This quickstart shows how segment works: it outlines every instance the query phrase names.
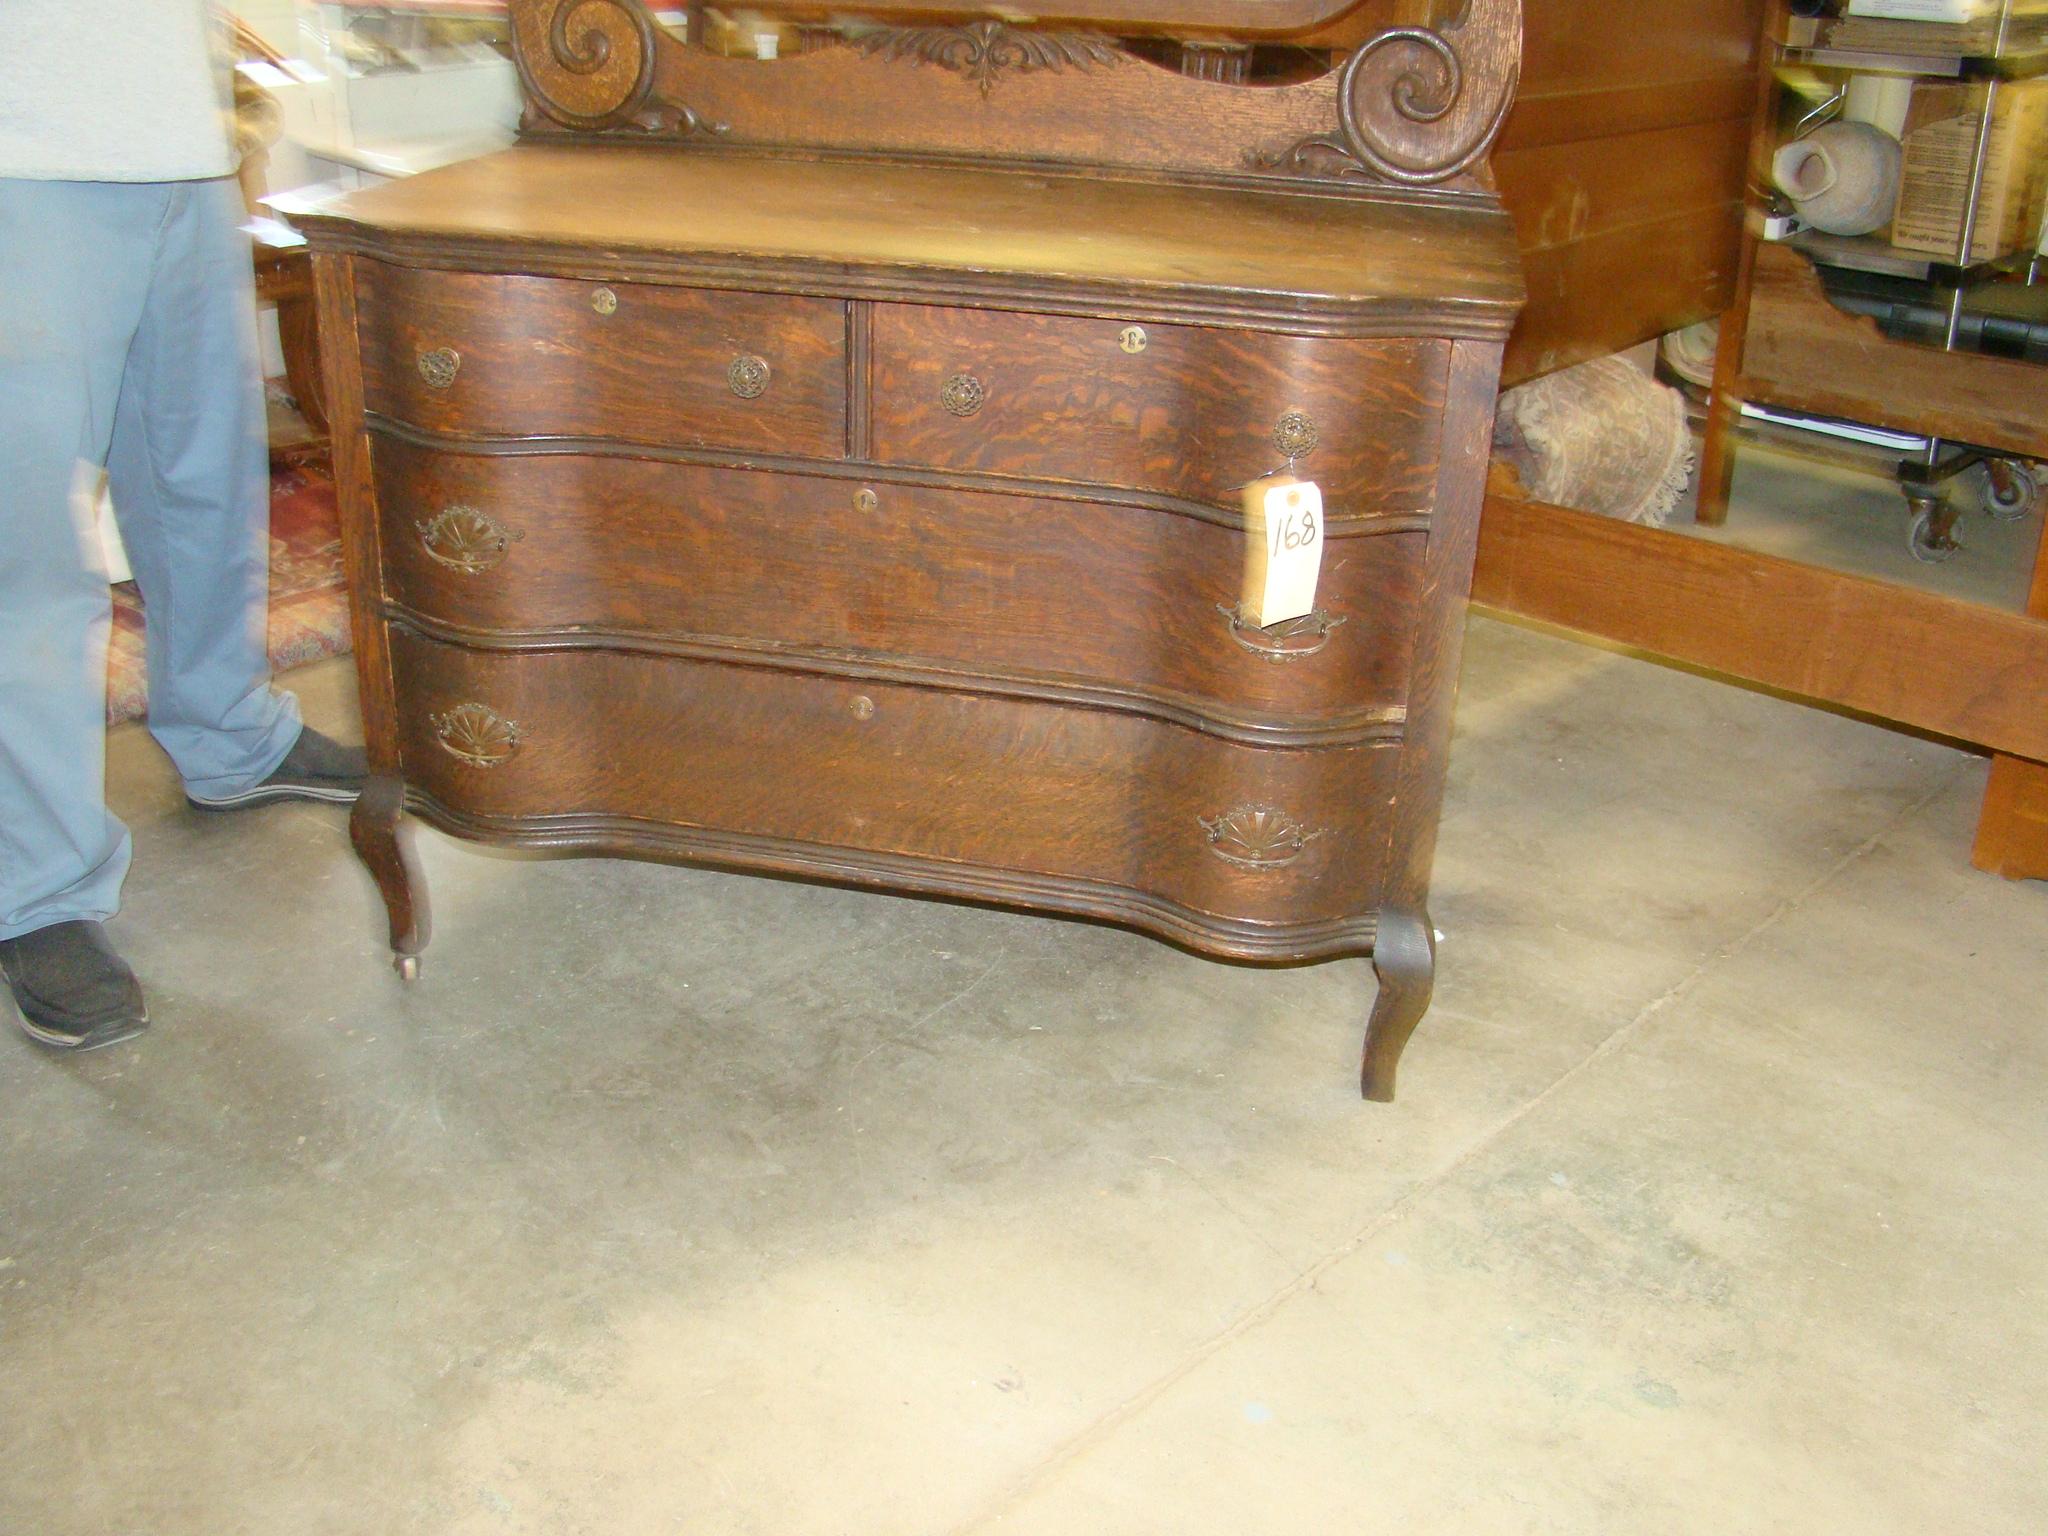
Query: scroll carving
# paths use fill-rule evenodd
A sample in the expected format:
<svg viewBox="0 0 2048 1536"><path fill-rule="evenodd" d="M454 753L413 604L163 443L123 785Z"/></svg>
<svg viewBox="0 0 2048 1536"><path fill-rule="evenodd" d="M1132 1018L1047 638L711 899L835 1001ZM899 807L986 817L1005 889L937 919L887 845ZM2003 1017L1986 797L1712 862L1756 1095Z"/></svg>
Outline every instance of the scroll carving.
<svg viewBox="0 0 2048 1536"><path fill-rule="evenodd" d="M649 100L655 77L658 25L636 0L533 0L512 7L517 65L533 111L555 123L576 130L620 130L663 137L725 134L729 125L706 121L684 104Z"/></svg>
<svg viewBox="0 0 2048 1536"><path fill-rule="evenodd" d="M987 98L998 78L1009 72L1059 71L1070 66L1078 70L1115 65L1124 57L1109 38L1094 34L1023 31L994 20L949 28L880 29L860 35L855 44L865 54L890 60L909 59L963 74L978 85L981 95Z"/></svg>
<svg viewBox="0 0 2048 1536"><path fill-rule="evenodd" d="M1460 18L1439 30L1420 27L1391 28L1369 39L1353 53L1338 76L1338 131L1308 138L1279 151L1252 151L1245 159L1251 168L1311 175L1367 178L1414 186L1440 183L1468 169L1488 151L1513 101L1519 73L1522 28L1520 0L1468 0Z"/></svg>

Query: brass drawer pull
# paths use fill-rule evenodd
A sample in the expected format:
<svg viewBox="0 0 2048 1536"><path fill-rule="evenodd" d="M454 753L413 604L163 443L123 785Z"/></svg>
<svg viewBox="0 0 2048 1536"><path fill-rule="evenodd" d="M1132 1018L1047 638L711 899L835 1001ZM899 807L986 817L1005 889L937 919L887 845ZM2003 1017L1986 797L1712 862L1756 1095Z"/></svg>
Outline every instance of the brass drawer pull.
<svg viewBox="0 0 2048 1536"><path fill-rule="evenodd" d="M767 360L755 355L743 354L733 358L728 370L728 383L733 393L741 399L755 399L762 395L770 384L771 370Z"/></svg>
<svg viewBox="0 0 2048 1536"><path fill-rule="evenodd" d="M478 768L490 768L500 765L516 754L523 742L523 733L518 724L499 715L487 706L477 702L465 702L444 713L429 716L429 723L440 745L458 760Z"/></svg>
<svg viewBox="0 0 2048 1536"><path fill-rule="evenodd" d="M431 388L448 389L454 381L461 363L460 354L452 348L443 347L419 353L417 365L420 376Z"/></svg>
<svg viewBox="0 0 2048 1536"><path fill-rule="evenodd" d="M1319 432L1313 420L1303 412L1289 411L1279 417L1272 432L1273 445L1290 460L1305 456L1313 451L1319 442Z"/></svg>
<svg viewBox="0 0 2048 1536"><path fill-rule="evenodd" d="M1208 838L1212 853L1230 864L1252 869L1278 868L1293 862L1312 840L1326 835L1324 829L1308 829L1292 815L1272 806L1244 805L1212 818L1197 818Z"/></svg>
<svg viewBox="0 0 2048 1536"><path fill-rule="evenodd" d="M428 521L415 522L425 552L438 563L468 575L477 575L502 562L512 542L520 537L477 508L464 505L450 505Z"/></svg>
<svg viewBox="0 0 2048 1536"><path fill-rule="evenodd" d="M949 413L962 418L972 416L982 408L986 398L984 386L978 378L968 374L957 374L948 378L941 387L939 394L940 403Z"/></svg>
<svg viewBox="0 0 2048 1536"><path fill-rule="evenodd" d="M1217 604L1217 610L1227 618L1230 637L1245 650L1269 662L1280 664L1315 655L1325 649L1335 628L1347 622L1347 618L1319 608L1307 615L1265 627L1252 625L1240 606Z"/></svg>

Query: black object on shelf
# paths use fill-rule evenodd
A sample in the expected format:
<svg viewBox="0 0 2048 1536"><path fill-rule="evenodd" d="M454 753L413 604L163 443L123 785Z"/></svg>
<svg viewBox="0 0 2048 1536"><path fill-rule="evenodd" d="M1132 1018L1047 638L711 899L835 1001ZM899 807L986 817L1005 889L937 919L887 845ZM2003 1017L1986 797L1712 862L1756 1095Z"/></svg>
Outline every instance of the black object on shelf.
<svg viewBox="0 0 2048 1536"><path fill-rule="evenodd" d="M1953 291L1911 279L1839 268L1818 267L1828 297L1844 311L1873 317L1888 338L1939 347L1947 342ZM2017 283L1992 283L1972 287L1965 295L1954 344L1956 350L2048 365L2048 285L2030 286Z"/></svg>

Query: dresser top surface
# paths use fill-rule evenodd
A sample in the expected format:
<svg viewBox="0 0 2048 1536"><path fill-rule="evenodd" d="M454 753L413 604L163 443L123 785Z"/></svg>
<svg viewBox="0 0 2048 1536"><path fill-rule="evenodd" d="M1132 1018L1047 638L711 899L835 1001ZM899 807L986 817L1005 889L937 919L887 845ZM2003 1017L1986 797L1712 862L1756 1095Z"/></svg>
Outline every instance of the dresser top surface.
<svg viewBox="0 0 2048 1536"><path fill-rule="evenodd" d="M983 303L1014 285L1021 304L1037 289L1067 297L1189 299L1199 319L1208 299L1223 294L1253 323L1301 314L1330 322L1415 319L1420 333L1503 335L1524 295L1511 222L1485 203L1384 200L1051 174L979 165L913 165L623 147L531 144L353 194L297 218L316 244L430 264L458 265L489 253L496 267L519 255L656 273L665 261L714 270L721 283L740 284L755 269L779 288L897 296L889 282L929 283L942 295L951 281Z"/></svg>

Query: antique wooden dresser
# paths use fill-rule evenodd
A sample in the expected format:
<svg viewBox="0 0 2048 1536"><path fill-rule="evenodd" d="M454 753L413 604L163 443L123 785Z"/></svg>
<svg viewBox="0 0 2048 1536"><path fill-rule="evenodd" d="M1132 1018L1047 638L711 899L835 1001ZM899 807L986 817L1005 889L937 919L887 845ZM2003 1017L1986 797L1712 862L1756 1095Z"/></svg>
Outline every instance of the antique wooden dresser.
<svg viewBox="0 0 2048 1536"><path fill-rule="evenodd" d="M940 21L940 6L893 5L890 26L802 28L802 50L773 61L718 55L668 35L632 0L513 0L528 125L507 152L351 196L302 220L315 248L372 780L351 832L385 899L401 974L414 975L428 924L402 816L494 843L765 870L1111 919L1224 958L1283 962L1372 952L1381 981L1364 1048L1364 1092L1382 1099L1432 986L1433 940L1425 903L1501 347L1523 296L1513 240L1483 162L1512 92L1521 30L1516 0L1472 0L1453 22L1373 30L1332 68L1264 84L1253 34L1309 32L1343 8L1324 0L1076 0L1076 32ZM1287 469L1320 487L1326 523L1313 611L1263 628L1240 606L1248 484Z"/></svg>

